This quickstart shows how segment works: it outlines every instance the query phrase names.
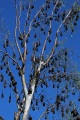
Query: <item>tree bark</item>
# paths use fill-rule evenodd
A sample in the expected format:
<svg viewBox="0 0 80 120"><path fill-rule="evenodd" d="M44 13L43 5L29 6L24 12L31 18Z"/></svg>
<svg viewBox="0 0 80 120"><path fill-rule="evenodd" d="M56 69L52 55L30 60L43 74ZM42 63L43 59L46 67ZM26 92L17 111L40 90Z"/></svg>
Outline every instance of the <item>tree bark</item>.
<svg viewBox="0 0 80 120"><path fill-rule="evenodd" d="M28 114L30 109L31 101L32 100L35 88L35 84L33 84L31 88L32 88L32 94L28 95L27 94L27 98L25 104L24 112L22 120L28 120Z"/></svg>

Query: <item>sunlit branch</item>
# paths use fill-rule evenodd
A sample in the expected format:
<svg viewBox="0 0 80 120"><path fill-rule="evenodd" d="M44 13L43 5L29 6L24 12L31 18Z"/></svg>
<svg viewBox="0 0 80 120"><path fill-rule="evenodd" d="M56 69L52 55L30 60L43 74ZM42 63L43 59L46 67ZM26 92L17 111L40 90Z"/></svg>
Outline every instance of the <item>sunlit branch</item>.
<svg viewBox="0 0 80 120"><path fill-rule="evenodd" d="M25 45L24 50L24 65L26 61L26 40L28 36L28 35L30 32L32 28L32 24L34 20L38 15L40 13L42 9L43 7L44 9L45 4L44 4L39 11L35 16L31 22L30 23L28 32L25 36L24 41L24 47Z"/></svg>
<svg viewBox="0 0 80 120"><path fill-rule="evenodd" d="M50 35L48 30L48 34L44 42L44 44L42 50L42 54L43 56L44 52L46 45L47 39ZM53 17L54 10L55 10L57 5L59 2L59 0L57 0L57 1L52 11L51 17L52 15ZM52 20L50 20L50 28L49 29L53 28L52 27L51 23L52 25Z"/></svg>
<svg viewBox="0 0 80 120"><path fill-rule="evenodd" d="M60 30L60 29L65 22L66 20L69 16L72 10L71 8L70 10L63 21L62 22L59 27L56 33L56 36L54 46L53 45L51 53L48 58L44 64L44 65L48 63L52 56L57 45L58 41L58 34Z"/></svg>
<svg viewBox="0 0 80 120"><path fill-rule="evenodd" d="M26 23L28 19L30 7L31 5L31 4L30 2L28 9L27 16L26 14L26 19L24 27L24 34L26 31Z"/></svg>
<svg viewBox="0 0 80 120"><path fill-rule="evenodd" d="M19 32L21 35L20 24L20 20L22 7L21 0L19 4L20 8L18 15L19 14L17 17L18 17L17 20L18 18L17 23Z"/></svg>
<svg viewBox="0 0 80 120"><path fill-rule="evenodd" d="M21 51L17 40L17 29L18 25L17 27L18 22L17 24L18 20L18 17L17 19L18 15L18 12L17 3L15 2L16 15L16 21L15 19L16 22L14 35L15 39L16 46L20 55L22 61L23 63L23 59Z"/></svg>
<svg viewBox="0 0 80 120"><path fill-rule="evenodd" d="M28 92L26 82L24 74L21 75L22 84L25 96L25 100L27 98L27 94Z"/></svg>
<svg viewBox="0 0 80 120"><path fill-rule="evenodd" d="M38 15L45 6L47 4L43 4L43 5L40 9L36 14L32 20L29 25L29 29L28 30L27 35L25 35L26 39L28 36L28 35L30 32L32 28L32 24L34 21L34 20Z"/></svg>

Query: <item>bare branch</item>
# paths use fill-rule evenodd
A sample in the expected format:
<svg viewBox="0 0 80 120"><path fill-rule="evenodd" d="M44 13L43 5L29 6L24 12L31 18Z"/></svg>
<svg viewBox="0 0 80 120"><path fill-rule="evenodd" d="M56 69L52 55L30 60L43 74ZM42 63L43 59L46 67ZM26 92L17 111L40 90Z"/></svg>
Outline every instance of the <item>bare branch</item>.
<svg viewBox="0 0 80 120"><path fill-rule="evenodd" d="M62 22L59 27L56 33L55 43L52 49L51 53L48 58L44 64L44 65L48 63L54 53L55 48L57 47L58 41L58 34L60 30L60 29L65 22L66 20L69 16L72 10L71 8L70 10L63 21Z"/></svg>
<svg viewBox="0 0 80 120"><path fill-rule="evenodd" d="M42 56L44 53L45 48L47 40L47 39L50 35L48 30L48 34L44 42L44 44L42 50ZM52 15L53 17L54 10L55 10L57 5L59 2L59 0L57 0L57 1L52 11L51 17ZM52 26L51 23L52 25L52 20L50 20L50 28L51 30Z"/></svg>
<svg viewBox="0 0 80 120"><path fill-rule="evenodd" d="M18 18L17 18L18 16L18 12L17 3L15 2L16 15L16 21L15 19L16 22L14 35L15 39L16 46L20 55L20 56L23 63L23 59L21 51L17 40L17 29L18 25L17 27L18 22Z"/></svg>

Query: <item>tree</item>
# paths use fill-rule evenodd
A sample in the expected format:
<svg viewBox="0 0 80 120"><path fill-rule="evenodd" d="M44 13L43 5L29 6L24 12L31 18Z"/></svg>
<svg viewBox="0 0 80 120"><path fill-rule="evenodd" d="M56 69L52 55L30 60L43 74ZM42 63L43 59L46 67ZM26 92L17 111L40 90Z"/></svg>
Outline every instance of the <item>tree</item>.
<svg viewBox="0 0 80 120"><path fill-rule="evenodd" d="M0 49L1 62L0 69L2 71L0 75L0 80L3 84L4 88L8 87L13 90L16 100L17 112L15 112L14 117L15 120L21 120L19 119L26 120L32 120L33 116L32 111L36 111L35 110L39 111L41 105L43 106L44 112L40 115L39 120L40 120L44 117L47 120L51 113L51 119L55 119L58 111L60 114L60 119L69 119L70 115L73 119L79 120L79 110L74 107L76 103L74 104L75 103L71 100L70 96L75 95L75 90L77 91L79 87L78 85L79 75L78 71L76 71L74 66L70 61L70 51L64 46L62 49L62 43L64 38L69 34L71 35L75 32L76 26L79 22L80 14L80 6L77 0L73 3L67 6L67 3L63 0L44 0L44 4L36 11L36 15L35 13L37 1L27 0L24 1L20 0L19 2L15 0L15 11L16 13L15 18L14 41L11 41L9 36L9 32L4 29L3 25L4 23L2 25L1 29L4 34L3 46ZM54 91L54 94L50 96L48 94L53 87ZM10 93L9 99L9 103L11 102L12 96ZM4 95L3 90L1 96L3 99ZM80 97L79 95L78 101L80 101ZM27 68L28 64L31 67ZM3 74L6 72L7 75ZM27 15L24 14L27 12ZM65 8L63 7L65 4ZM73 88L75 89L70 89Z"/></svg>

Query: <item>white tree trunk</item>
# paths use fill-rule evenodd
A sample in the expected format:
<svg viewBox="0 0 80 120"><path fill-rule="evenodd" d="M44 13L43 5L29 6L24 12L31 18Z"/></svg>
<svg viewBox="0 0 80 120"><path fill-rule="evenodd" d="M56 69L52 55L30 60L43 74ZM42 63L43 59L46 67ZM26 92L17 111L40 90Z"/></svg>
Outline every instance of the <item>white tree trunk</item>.
<svg viewBox="0 0 80 120"><path fill-rule="evenodd" d="M33 84L31 85L32 93L32 94L27 95L26 101L25 104L24 112L22 120L28 120L28 114L30 109L31 101L32 100L35 88L36 81L37 80L33 79ZM42 67L43 62L40 61L40 64L38 68L38 72L40 73L41 65ZM23 79L24 79L24 78L23 77ZM24 88L24 90L25 90L25 89Z"/></svg>
<svg viewBox="0 0 80 120"><path fill-rule="evenodd" d="M28 118L28 114L30 109L31 101L32 100L35 88L35 84L33 84L31 88L32 88L32 94L28 95L27 96L26 102L25 103L25 107L24 111L23 118L22 120L27 120Z"/></svg>

